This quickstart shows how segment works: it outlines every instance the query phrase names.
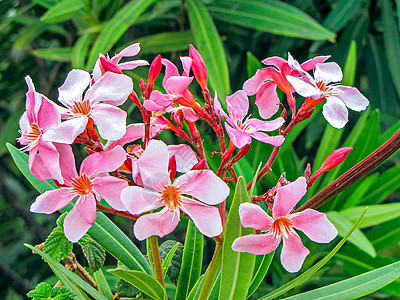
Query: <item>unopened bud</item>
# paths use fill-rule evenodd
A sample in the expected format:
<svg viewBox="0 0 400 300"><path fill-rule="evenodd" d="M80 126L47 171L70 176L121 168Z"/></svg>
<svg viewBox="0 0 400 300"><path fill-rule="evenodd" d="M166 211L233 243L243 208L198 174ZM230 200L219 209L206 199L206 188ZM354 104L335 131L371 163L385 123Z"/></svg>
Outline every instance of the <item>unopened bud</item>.
<svg viewBox="0 0 400 300"><path fill-rule="evenodd" d="M146 92L147 88L146 84L143 79L141 79L139 84L142 96L144 99L148 99L147 94Z"/></svg>
<svg viewBox="0 0 400 300"><path fill-rule="evenodd" d="M308 179L311 173L311 165L312 164L308 163L305 170L305 177L308 181Z"/></svg>
<svg viewBox="0 0 400 300"><path fill-rule="evenodd" d="M175 155L172 155L169 160L169 164L168 168L171 181L175 176L177 171L176 159Z"/></svg>
<svg viewBox="0 0 400 300"><path fill-rule="evenodd" d="M199 84L203 90L207 89L207 82L208 78L206 66L204 61L200 54L194 46L190 44L189 47L189 55L192 59L192 69L196 80Z"/></svg>
<svg viewBox="0 0 400 300"><path fill-rule="evenodd" d="M148 79L149 84L153 84L160 72L162 67L161 59L161 55L160 54L156 56L156 57L151 64L150 67Z"/></svg>
<svg viewBox="0 0 400 300"><path fill-rule="evenodd" d="M191 170L200 170L207 169L207 164L205 159L203 159L193 166Z"/></svg>
<svg viewBox="0 0 400 300"><path fill-rule="evenodd" d="M119 67L104 56L100 56L100 68L103 76L108 70L110 72L119 74L123 74L123 73Z"/></svg>

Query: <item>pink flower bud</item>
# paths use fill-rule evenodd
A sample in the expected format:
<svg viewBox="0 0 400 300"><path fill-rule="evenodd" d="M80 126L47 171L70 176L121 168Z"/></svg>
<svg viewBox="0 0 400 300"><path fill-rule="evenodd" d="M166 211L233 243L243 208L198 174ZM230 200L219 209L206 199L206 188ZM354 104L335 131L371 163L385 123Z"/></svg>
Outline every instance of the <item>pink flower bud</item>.
<svg viewBox="0 0 400 300"><path fill-rule="evenodd" d="M208 78L206 66L204 61L200 54L194 46L190 44L189 47L189 55L192 59L192 69L196 80L199 84L203 90L207 88L207 80Z"/></svg>
<svg viewBox="0 0 400 300"><path fill-rule="evenodd" d="M149 73L148 79L149 83L154 83L160 72L162 67L161 60L161 56L160 54L156 56L156 57L151 64L150 68Z"/></svg>
<svg viewBox="0 0 400 300"><path fill-rule="evenodd" d="M100 67L102 75L103 75L108 71L113 73L122 74L123 74L120 68L115 64L105 57L104 56L100 56Z"/></svg>

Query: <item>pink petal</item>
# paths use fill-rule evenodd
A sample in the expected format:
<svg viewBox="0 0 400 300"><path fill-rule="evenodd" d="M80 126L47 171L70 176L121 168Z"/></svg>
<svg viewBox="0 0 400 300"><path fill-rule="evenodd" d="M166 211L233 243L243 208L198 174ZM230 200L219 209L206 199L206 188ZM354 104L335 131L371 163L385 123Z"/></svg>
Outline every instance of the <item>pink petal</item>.
<svg viewBox="0 0 400 300"><path fill-rule="evenodd" d="M95 193L99 195L103 199L112 207L117 210L125 211L126 209L125 205L121 202L121 193L124 188L128 187L128 183L125 180L110 176L104 176L106 177L95 178L93 181L93 186Z"/></svg>
<svg viewBox="0 0 400 300"><path fill-rule="evenodd" d="M46 130L51 127L59 125L61 121L61 117L60 114L54 105L54 104L44 97L43 96L41 103L40 108L39 108L37 117L38 125L41 129Z"/></svg>
<svg viewBox="0 0 400 300"><path fill-rule="evenodd" d="M22 132L22 135L26 129L30 128L30 123L29 121L27 112L25 111L22 115L19 121L19 125ZM22 144L21 141L20 143Z"/></svg>
<svg viewBox="0 0 400 300"><path fill-rule="evenodd" d="M193 77L178 76L172 76L166 80L166 90L169 94L173 94L175 96L182 96L185 91L191 83L193 79Z"/></svg>
<svg viewBox="0 0 400 300"><path fill-rule="evenodd" d="M164 206L161 199L162 195L161 193L148 190L141 187L135 186L129 186L122 191L121 196L121 200L124 205L129 212L133 214L141 214L158 208Z"/></svg>
<svg viewBox="0 0 400 300"><path fill-rule="evenodd" d="M249 235L240 237L235 240L232 245L232 250L239 252L246 252L251 253L257 255L264 255L270 253L276 249L279 245L281 238L275 238L270 234L258 234L256 235Z"/></svg>
<svg viewBox="0 0 400 300"><path fill-rule="evenodd" d="M177 171L181 173L185 173L191 170L192 168L198 161L194 152L193 151L190 146L184 144L181 144L177 145L171 145L167 146L168 148L169 156L175 155Z"/></svg>
<svg viewBox="0 0 400 300"><path fill-rule="evenodd" d="M348 112L346 107L344 103L338 98L334 96L330 96L326 98L326 102L323 106L323 115L325 118L330 124L332 126L339 129L344 127L345 125L348 121Z"/></svg>
<svg viewBox="0 0 400 300"><path fill-rule="evenodd" d="M148 145L146 149L137 161L137 166L141 176L143 183L144 187L153 190L158 191L162 190L165 185L170 185L170 181L168 169L169 157L168 149L166 145L162 141L152 140Z"/></svg>
<svg viewBox="0 0 400 300"><path fill-rule="evenodd" d="M317 63L315 68L314 77L316 82L321 81L325 83L336 82L340 82L343 78L343 74L340 67L337 63L333 62L330 62L326 63Z"/></svg>
<svg viewBox="0 0 400 300"><path fill-rule="evenodd" d="M98 102L105 101L113 103L114 101L118 105L122 104L127 98L133 89L133 85L132 80L130 77L123 74L119 74L110 72L106 72L102 77L91 86L85 95L85 99L89 99L93 102Z"/></svg>
<svg viewBox="0 0 400 300"><path fill-rule="evenodd" d="M80 197L77 201L75 205L72 209L67 215L64 221L64 231L67 239L74 243L78 241L89 229L94 223L96 219L96 201L94 198L93 194L90 194L85 197Z"/></svg>
<svg viewBox="0 0 400 300"><path fill-rule="evenodd" d="M183 202L180 208L184 212L191 218L195 225L202 234L208 237L212 237L217 236L222 233L222 228L221 217L219 211L217 207L208 206L197 201L184 197L183 198Z"/></svg>
<svg viewBox="0 0 400 300"><path fill-rule="evenodd" d="M262 61L263 64L268 65L272 65L276 66L279 70L282 70L288 63L286 60L280 57L274 56L275 57L270 57L263 60Z"/></svg>
<svg viewBox="0 0 400 300"><path fill-rule="evenodd" d="M114 141L108 141L106 144L104 149L107 151L112 149L118 145L124 146L124 145L132 142L144 136L144 124L142 123L137 123L135 124L131 124L126 127L126 132L122 138L118 140Z"/></svg>
<svg viewBox="0 0 400 300"><path fill-rule="evenodd" d="M243 89L247 95L253 95L257 93L265 82L272 79L271 74L271 68L263 68L265 69L260 69L256 71L255 75L246 81L243 85Z"/></svg>
<svg viewBox="0 0 400 300"><path fill-rule="evenodd" d="M312 85L308 83L307 83L302 79L296 77L290 76L286 76L286 78L298 94L299 94L304 97L313 97L314 99L321 98L323 95L321 91Z"/></svg>
<svg viewBox="0 0 400 300"><path fill-rule="evenodd" d="M170 233L175 229L178 224L180 219L179 210L173 211L169 211L166 207L159 212L148 214L140 217L136 222L134 226L134 234L138 240L143 240L151 236L156 235L162 237Z"/></svg>
<svg viewBox="0 0 400 300"><path fill-rule="evenodd" d="M111 59L114 63L118 63L121 58L123 57L127 57L136 56L140 51L140 43L135 43L127 47L122 50Z"/></svg>
<svg viewBox="0 0 400 300"><path fill-rule="evenodd" d="M163 94L159 91L157 90L153 90L151 94L149 99L144 101L144 106L146 110L153 111L157 111L164 110L169 107L174 100L175 98L168 95Z"/></svg>
<svg viewBox="0 0 400 300"><path fill-rule="evenodd" d="M239 149L248 144L251 144L251 139L250 135L244 132L233 128L226 123L225 122L225 127L229 137L232 143Z"/></svg>
<svg viewBox="0 0 400 300"><path fill-rule="evenodd" d="M118 67L122 70L130 70L134 69L139 66L143 66L148 65L150 64L146 61L144 60L133 60L135 61L130 61L118 64Z"/></svg>
<svg viewBox="0 0 400 300"><path fill-rule="evenodd" d="M277 193L275 198L272 212L275 219L280 217L287 216L294 207L301 199L305 194L307 185L305 177L299 177L296 181L277 189Z"/></svg>
<svg viewBox="0 0 400 300"><path fill-rule="evenodd" d="M31 78L28 76L26 76L25 79L26 82L28 87L28 90L26 94L26 109L27 117L29 121L28 123L34 123L36 120L36 111L37 113L36 106L40 104L38 103L37 102L37 97L39 98L35 90L35 88Z"/></svg>
<svg viewBox="0 0 400 300"><path fill-rule="evenodd" d="M194 170L186 173L182 175L174 181L173 185L179 188L181 193L186 194L193 196L197 199L207 204L215 205L224 201L229 194L229 189L225 182L215 175L213 171L209 170Z"/></svg>
<svg viewBox="0 0 400 300"><path fill-rule="evenodd" d="M29 168L33 175L41 181L44 181L51 178L53 177L45 166L43 161L41 157L37 152L38 152L38 147L35 147L29 151Z"/></svg>
<svg viewBox="0 0 400 300"><path fill-rule="evenodd" d="M367 98L360 93L358 89L354 87L342 86L335 86L334 89L335 93L339 91L339 93L334 95L338 98L343 101L346 106L351 109L355 111L362 111L366 109L369 104L369 102Z"/></svg>
<svg viewBox="0 0 400 300"><path fill-rule="evenodd" d="M234 119L242 120L246 115L248 112L249 106L249 102L248 98L246 94L243 90L236 91L233 95L226 97L227 109L230 117Z"/></svg>
<svg viewBox="0 0 400 300"><path fill-rule="evenodd" d="M259 90L256 95L256 99L255 103L259 110L260 116L265 119L267 119L271 117L278 111L279 107L280 100L277 94L276 89L276 85L272 80L263 84Z"/></svg>
<svg viewBox="0 0 400 300"><path fill-rule="evenodd" d="M301 64L301 68L306 71L313 69L314 69L317 63L323 63L332 56L329 55L327 56L318 56L314 58L308 60Z"/></svg>
<svg viewBox="0 0 400 300"><path fill-rule="evenodd" d="M63 122L57 127L53 127L46 131L42 136L43 140L48 141L60 143L72 144L77 136L81 134L86 128L88 121L88 117L84 116L72 118Z"/></svg>
<svg viewBox="0 0 400 300"><path fill-rule="evenodd" d="M258 131L273 131L279 129L285 122L285 120L281 117L276 118L276 119L268 121L264 121L257 119L255 119L253 118L246 121L246 124L248 124L252 127Z"/></svg>
<svg viewBox="0 0 400 300"><path fill-rule="evenodd" d="M59 189L47 191L41 195L36 198L35 202L31 205L30 210L31 212L40 213L50 214L63 208L70 203L73 199L78 197L72 193L71 193L70 189L66 188L59 188Z"/></svg>
<svg viewBox="0 0 400 300"><path fill-rule="evenodd" d="M193 61L191 57L180 57L181 63L182 61L183 71L182 76L189 76L190 70L192 65L192 61Z"/></svg>
<svg viewBox="0 0 400 300"><path fill-rule="evenodd" d="M90 155L83 160L80 169L80 175L86 174L90 177L95 176L101 173L114 171L123 164L126 158L126 154L124 150L121 146L118 146L113 149L109 151L97 152Z"/></svg>
<svg viewBox="0 0 400 300"><path fill-rule="evenodd" d="M181 107L181 108L183 115L184 119L189 122L194 122L198 120L199 118L198 116L192 108L186 107Z"/></svg>
<svg viewBox="0 0 400 300"><path fill-rule="evenodd" d="M257 230L265 231L270 230L273 222L273 218L268 215L260 206L250 203L242 203L239 207L239 214L242 225L246 228L253 228Z"/></svg>
<svg viewBox="0 0 400 300"><path fill-rule="evenodd" d="M214 110L215 112L218 116L226 119L229 118L227 114L226 114L222 108L221 104L217 96L217 92L215 92L214 99Z"/></svg>
<svg viewBox="0 0 400 300"><path fill-rule="evenodd" d="M302 231L313 241L320 243L328 243L334 239L338 234L337 230L331 222L327 219L326 214L311 209L307 209L301 212L291 215L291 219L293 222L293 227Z"/></svg>
<svg viewBox="0 0 400 300"><path fill-rule="evenodd" d="M93 106L90 117L93 119L96 124L99 131L100 136L107 140L115 141L123 137L126 132L126 123L127 113L121 109L109 104L102 103L98 103Z"/></svg>
<svg viewBox="0 0 400 300"><path fill-rule="evenodd" d="M169 78L173 76L179 76L179 72L177 67L170 61L167 59L161 59L162 64L165 66L165 74L163 80L163 85L164 89L166 87L166 83Z"/></svg>
<svg viewBox="0 0 400 300"><path fill-rule="evenodd" d="M100 57L104 57L104 55L100 53L98 58L93 69L92 74L94 82L95 82L101 78L102 74L102 72L100 68Z"/></svg>
<svg viewBox="0 0 400 300"><path fill-rule="evenodd" d="M251 133L250 136L262 142L270 144L278 147L279 146L283 143L285 139L284 137L280 135L274 136L270 136L267 134L263 132L253 132L255 133Z"/></svg>
<svg viewBox="0 0 400 300"><path fill-rule="evenodd" d="M40 140L39 142L38 149L41 157L45 166L50 173L53 179L57 180L60 184L64 184L64 180L62 176L59 161L59 154L55 146L53 143Z"/></svg>
<svg viewBox="0 0 400 300"><path fill-rule="evenodd" d="M287 271L292 273L300 270L305 258L310 252L306 247L304 247L300 238L295 231L287 238L283 238L283 246L281 254L281 261L283 266Z"/></svg>
<svg viewBox="0 0 400 300"><path fill-rule="evenodd" d="M76 169L74 154L73 153L71 145L55 143L54 145L55 145L59 154L59 164L63 178L64 178L64 183L68 185L72 179L78 176Z"/></svg>
<svg viewBox="0 0 400 300"><path fill-rule="evenodd" d="M84 91L90 83L90 74L84 70L74 69L68 73L67 77L62 86L58 89L59 93L59 97L58 100L63 104L68 107L72 106L75 101L79 101L82 99L82 95Z"/></svg>

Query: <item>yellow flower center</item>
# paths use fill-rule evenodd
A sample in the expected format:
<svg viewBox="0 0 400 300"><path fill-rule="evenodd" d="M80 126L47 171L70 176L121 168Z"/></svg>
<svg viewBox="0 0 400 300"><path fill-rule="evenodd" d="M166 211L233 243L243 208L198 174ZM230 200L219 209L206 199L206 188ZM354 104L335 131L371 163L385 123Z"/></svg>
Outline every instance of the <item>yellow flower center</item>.
<svg viewBox="0 0 400 300"><path fill-rule="evenodd" d="M41 135L43 133L39 127L36 123L33 123L32 122L30 131L26 134L26 137L28 141L28 145L27 146L28 150L29 150L35 147L37 144Z"/></svg>
<svg viewBox="0 0 400 300"><path fill-rule="evenodd" d="M86 116L90 113L91 109L91 105L89 101L89 100L85 99L87 100L74 102L73 106L71 107L71 111L73 115L78 116Z"/></svg>
<svg viewBox="0 0 400 300"><path fill-rule="evenodd" d="M181 195L179 191L176 187L172 186L166 186L162 194L162 200L169 210L173 211L174 210L180 206L182 202Z"/></svg>
<svg viewBox="0 0 400 300"><path fill-rule="evenodd" d="M93 184L90 178L85 174L84 174L80 176L72 179L71 182L71 187L73 191L74 192L78 195L81 196L86 195L92 192Z"/></svg>
<svg viewBox="0 0 400 300"><path fill-rule="evenodd" d="M275 238L282 236L286 238L291 235L292 231L293 233L293 227L292 229L293 223L290 219L289 219L285 217L282 217L277 219L272 223L272 227L271 232Z"/></svg>

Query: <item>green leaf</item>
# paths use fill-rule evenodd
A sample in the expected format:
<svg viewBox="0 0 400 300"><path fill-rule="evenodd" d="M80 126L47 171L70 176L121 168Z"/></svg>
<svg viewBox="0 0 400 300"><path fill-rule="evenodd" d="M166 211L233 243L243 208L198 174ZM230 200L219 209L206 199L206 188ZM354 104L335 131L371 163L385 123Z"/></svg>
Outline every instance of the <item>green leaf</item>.
<svg viewBox="0 0 400 300"><path fill-rule="evenodd" d="M109 22L105 24L100 33L91 50L87 64L85 69L92 69L100 53L104 53L109 51L126 31L130 26L134 24L137 19L155 0L137 0L129 2L117 12L114 16Z"/></svg>
<svg viewBox="0 0 400 300"><path fill-rule="evenodd" d="M75 294L66 287L64 286L60 286L52 288L51 293L51 297L53 297L53 300L74 300L75 296Z"/></svg>
<svg viewBox="0 0 400 300"><path fill-rule="evenodd" d="M72 49L71 59L72 67L74 68L85 69L85 63L87 56L90 44L92 43L94 35L90 33L88 33L80 36L76 42Z"/></svg>
<svg viewBox="0 0 400 300"><path fill-rule="evenodd" d="M294 279L287 283L281 286L270 293L260 298L259 300L265 300L274 299L279 296L283 294L304 282L313 275L329 261L337 252L343 245L352 233L357 227L360 223L366 212L366 208L357 221L353 226L350 231L346 234L334 248L333 250L328 253L329 254L319 261L306 271Z"/></svg>
<svg viewBox="0 0 400 300"><path fill-rule="evenodd" d="M70 280L76 285L81 288L97 300L108 300L102 295L95 289L87 283L81 278L76 274L72 272L56 261L47 254L37 248L27 244L24 244L24 245L44 258L51 268L58 271Z"/></svg>
<svg viewBox="0 0 400 300"><path fill-rule="evenodd" d="M213 90L216 90L219 98L223 100L223 104L226 96L231 93L228 67L224 49L221 39L213 21L207 10L199 0L190 0L186 1L190 25L194 38L196 47L204 59L206 65L210 83Z"/></svg>
<svg viewBox="0 0 400 300"><path fill-rule="evenodd" d="M250 297L257 289L263 281L266 275L271 263L274 256L275 251L265 255L258 255L256 256L255 265L252 278L250 284L248 293L246 298L250 298Z"/></svg>
<svg viewBox="0 0 400 300"><path fill-rule="evenodd" d="M17 138L18 138L19 122L18 122L24 111L23 109L17 109L17 110L13 112L9 115L4 123L3 123L1 132L0 133L0 156L7 152L7 143L14 143Z"/></svg>
<svg viewBox="0 0 400 300"><path fill-rule="evenodd" d="M84 5L85 1L79 0L63 0L50 8L41 18L41 21L49 23L55 23L65 21L69 19L75 15L78 11L84 7Z"/></svg>
<svg viewBox="0 0 400 300"><path fill-rule="evenodd" d="M65 217L66 217L68 213L66 212L64 213L63 213L57 218L56 222L57 226L63 228Z"/></svg>
<svg viewBox="0 0 400 300"><path fill-rule="evenodd" d="M377 251L382 250L393 245L397 244L400 240L400 225L399 227L400 218L397 218L390 221L383 223L376 227L366 233L366 235L372 243Z"/></svg>
<svg viewBox="0 0 400 300"><path fill-rule="evenodd" d="M376 252L372 244L368 239L362 232L362 231L356 228L353 233L347 240L353 244L361 250L365 252L372 257L376 257ZM338 231L338 236L344 237L354 224L350 220L343 215L337 212L332 212L327 213L328 218L335 226Z"/></svg>
<svg viewBox="0 0 400 300"><path fill-rule="evenodd" d="M131 270L127 270L116 268L118 269L108 270L107 271L114 275L123 279L154 299L164 300L165 296L165 291L161 284L151 276L145 273L140 271Z"/></svg>
<svg viewBox="0 0 400 300"><path fill-rule="evenodd" d="M350 47L346 60L343 70L343 77L342 84L348 86L353 86L354 84L356 71L357 59L357 45L355 41L353 40Z"/></svg>
<svg viewBox="0 0 400 300"><path fill-rule="evenodd" d="M204 274L200 276L191 290L189 294L185 300L191 300L195 299L195 296L203 284L204 282Z"/></svg>
<svg viewBox="0 0 400 300"><path fill-rule="evenodd" d="M37 49L32 52L35 56L49 60L55 61L66 62L71 62L72 48L67 47L69 48L55 48Z"/></svg>
<svg viewBox="0 0 400 300"><path fill-rule="evenodd" d="M165 277L169 268L173 257L176 251L180 245L179 241L178 243L177 241L176 243L170 250L164 259L162 265L164 277Z"/></svg>
<svg viewBox="0 0 400 300"><path fill-rule="evenodd" d="M53 272L61 282L61 283L75 294L75 297L74 300L80 299L78 300L90 300L90 299L84 291L76 285L66 276L59 270L53 266L51 265L49 265Z"/></svg>
<svg viewBox="0 0 400 300"><path fill-rule="evenodd" d="M55 260L60 261L66 258L71 252L73 247L73 243L68 240L65 235L62 227L56 227L47 238L43 247L43 251L49 255Z"/></svg>
<svg viewBox="0 0 400 300"><path fill-rule="evenodd" d="M286 298L291 300L300 299L355 299L372 293L378 290L399 278L400 276L400 261L387 266L339 282L314 290L294 296Z"/></svg>
<svg viewBox="0 0 400 300"><path fill-rule="evenodd" d="M105 277L103 272L100 268L98 271L94 272L94 277L97 284L98 290L101 294L105 296L108 300L113 300L114 298L109 285L106 278Z"/></svg>
<svg viewBox="0 0 400 300"><path fill-rule="evenodd" d="M161 259L164 260L163 264L166 268L166 275L176 287L177 284L182 264L183 251L184 247L181 243L174 241L166 241L160 245L160 251ZM167 258L174 246L178 244L177 248L172 255L171 259L167 267Z"/></svg>
<svg viewBox="0 0 400 300"><path fill-rule="evenodd" d="M177 285L175 300L179 300L180 299L185 300L189 294L191 290L200 276L203 257L203 236L198 230L195 226L193 222L189 220L188 225L184 246L182 264L180 273Z"/></svg>
<svg viewBox="0 0 400 300"><path fill-rule="evenodd" d="M223 244L222 255L221 288L220 287L219 299L243 299L247 296L250 283L252 278L255 261L255 255L249 253L233 251L231 247L234 240L239 237L255 233L254 229L248 228L243 228L239 216L239 207L241 203L251 202L247 191L245 179L241 176L238 179L235 192L225 228L225 235Z"/></svg>
<svg viewBox="0 0 400 300"><path fill-rule="evenodd" d="M36 300L49 299L47 298L51 297L51 287L48 283L44 282L40 282L35 288L35 289L27 293L27 296Z"/></svg>
<svg viewBox="0 0 400 300"><path fill-rule="evenodd" d="M88 262L90 269L94 272L98 271L104 264L106 256L106 253L103 247L98 243L94 240L92 239L89 243L85 243L85 244L81 246L84 254Z"/></svg>
<svg viewBox="0 0 400 300"><path fill-rule="evenodd" d="M388 203L390 204L370 205L368 206L368 210L365 217L360 225L360 228L364 228L372 226L400 217L400 203ZM340 211L343 216L347 217L351 222L354 222L356 218L355 216L364 210L366 206L359 206Z"/></svg>
<svg viewBox="0 0 400 300"><path fill-rule="evenodd" d="M255 75L256 71L259 69L263 68L263 66L262 64L257 57L254 56L251 52L247 52L246 54L247 58L247 74L249 78Z"/></svg>
<svg viewBox="0 0 400 300"><path fill-rule="evenodd" d="M309 16L300 10L293 6L282 2L275 1L235 0L227 0L217 2L208 8L212 15L215 19L248 28L280 35L305 39L316 40L327 40L334 41L335 34L322 26Z"/></svg>
<svg viewBox="0 0 400 300"><path fill-rule="evenodd" d="M257 183L258 176L261 169L262 163L263 162L260 162L257 169L255 174L252 180L252 184L249 191L248 190L249 197L252 197L254 193L256 183Z"/></svg>

